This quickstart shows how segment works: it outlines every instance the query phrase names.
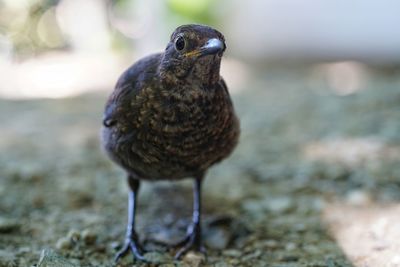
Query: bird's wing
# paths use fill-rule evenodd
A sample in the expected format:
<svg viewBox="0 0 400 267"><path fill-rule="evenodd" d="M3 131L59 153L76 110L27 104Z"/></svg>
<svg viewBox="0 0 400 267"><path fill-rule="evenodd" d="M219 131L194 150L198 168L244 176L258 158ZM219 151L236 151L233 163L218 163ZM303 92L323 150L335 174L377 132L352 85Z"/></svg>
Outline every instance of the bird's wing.
<svg viewBox="0 0 400 267"><path fill-rule="evenodd" d="M141 89L142 85L151 75L155 75L161 56L161 54L154 54L140 60L127 69L120 77L113 92L110 96L106 104L103 119L103 125L106 127L111 127L115 125L121 117L123 117L125 112L131 111L131 101L134 97Z"/></svg>
<svg viewBox="0 0 400 267"><path fill-rule="evenodd" d="M219 82L219 84L226 93L228 97L230 96L228 88L225 81L224 80L222 76L221 75Z"/></svg>
<svg viewBox="0 0 400 267"><path fill-rule="evenodd" d="M115 125L118 119L119 115L119 110L121 110L117 107L121 106L125 96L131 91L134 86L134 84L125 84L125 86L121 87L117 84L116 88L107 101L103 117L103 125L106 127L111 127Z"/></svg>

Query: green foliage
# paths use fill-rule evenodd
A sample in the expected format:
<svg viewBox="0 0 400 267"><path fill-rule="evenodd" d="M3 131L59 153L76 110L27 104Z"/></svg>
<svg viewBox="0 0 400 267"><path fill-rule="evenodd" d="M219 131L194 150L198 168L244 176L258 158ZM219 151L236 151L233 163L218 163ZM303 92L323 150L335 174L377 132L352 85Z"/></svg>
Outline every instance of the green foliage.
<svg viewBox="0 0 400 267"><path fill-rule="evenodd" d="M171 13L172 16L178 16L184 23L193 22L208 24L212 24L215 22L215 18L213 10L215 8L216 0L199 0L197 1L193 0L189 1L181 0L168 0L167 3L168 9Z"/></svg>

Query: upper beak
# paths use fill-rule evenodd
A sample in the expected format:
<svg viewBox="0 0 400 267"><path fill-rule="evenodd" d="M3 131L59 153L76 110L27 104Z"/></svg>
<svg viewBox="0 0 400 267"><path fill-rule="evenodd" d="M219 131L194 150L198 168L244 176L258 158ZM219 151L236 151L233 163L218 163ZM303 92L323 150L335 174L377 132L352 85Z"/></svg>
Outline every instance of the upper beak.
<svg viewBox="0 0 400 267"><path fill-rule="evenodd" d="M209 39L205 45L200 48L200 56L204 56L208 55L217 54L223 52L225 49L225 44L220 40L216 38L211 38L213 39Z"/></svg>
<svg viewBox="0 0 400 267"><path fill-rule="evenodd" d="M206 44L199 49L196 49L185 54L186 57L200 57L208 55L216 54L221 53L225 50L225 46L224 42L216 38L212 38L207 41Z"/></svg>

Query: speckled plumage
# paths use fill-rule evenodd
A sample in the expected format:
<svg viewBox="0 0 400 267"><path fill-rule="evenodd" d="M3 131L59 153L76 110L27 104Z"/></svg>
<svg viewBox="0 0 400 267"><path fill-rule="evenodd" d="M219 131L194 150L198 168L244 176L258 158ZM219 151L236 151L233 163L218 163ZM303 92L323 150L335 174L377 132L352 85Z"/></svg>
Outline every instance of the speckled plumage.
<svg viewBox="0 0 400 267"><path fill-rule="evenodd" d="M220 55L210 55L199 58L186 57L177 54L170 42L164 53L155 54L142 59L129 68L120 78L106 105L105 114L105 126L103 130L103 140L104 146L110 157L127 171L142 179L158 180L163 179L178 179L192 176L205 171L213 164L228 156L232 151L237 143L239 134L239 126L226 85L219 73ZM204 44L204 40L214 37L224 39L220 33L208 27L191 25L178 28L171 37L172 42L177 34L187 33L190 45L194 48Z"/></svg>
<svg viewBox="0 0 400 267"><path fill-rule="evenodd" d="M219 74L221 58L226 47L223 35L210 27L198 25L184 25L175 30L164 52L146 57L140 60L123 73L106 104L102 134L104 148L112 159L127 171L130 190L128 210L128 223L125 244L116 256L117 260L131 250L135 259L146 261L135 229L135 213L140 180L171 180L191 177L195 179L192 223L188 230L188 236L179 244L183 245L176 255L176 259L191 249L202 251L201 232L201 183L208 168L228 156L237 144L239 136L239 124L225 82Z"/></svg>

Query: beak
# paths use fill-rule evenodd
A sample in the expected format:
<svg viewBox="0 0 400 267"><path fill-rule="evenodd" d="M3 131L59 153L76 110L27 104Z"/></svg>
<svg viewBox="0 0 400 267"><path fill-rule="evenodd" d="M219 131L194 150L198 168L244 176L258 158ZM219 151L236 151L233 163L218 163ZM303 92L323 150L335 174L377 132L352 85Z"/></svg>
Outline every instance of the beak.
<svg viewBox="0 0 400 267"><path fill-rule="evenodd" d="M202 57L207 55L211 55L221 53L225 50L226 46L225 46L224 42L216 38L212 38L207 41L206 44L199 49L194 50L189 52L184 55L187 57Z"/></svg>
<svg viewBox="0 0 400 267"><path fill-rule="evenodd" d="M221 53L225 50L225 44L220 40L216 38L211 38L213 39L209 39L205 45L200 48L200 56L204 56L209 55Z"/></svg>

